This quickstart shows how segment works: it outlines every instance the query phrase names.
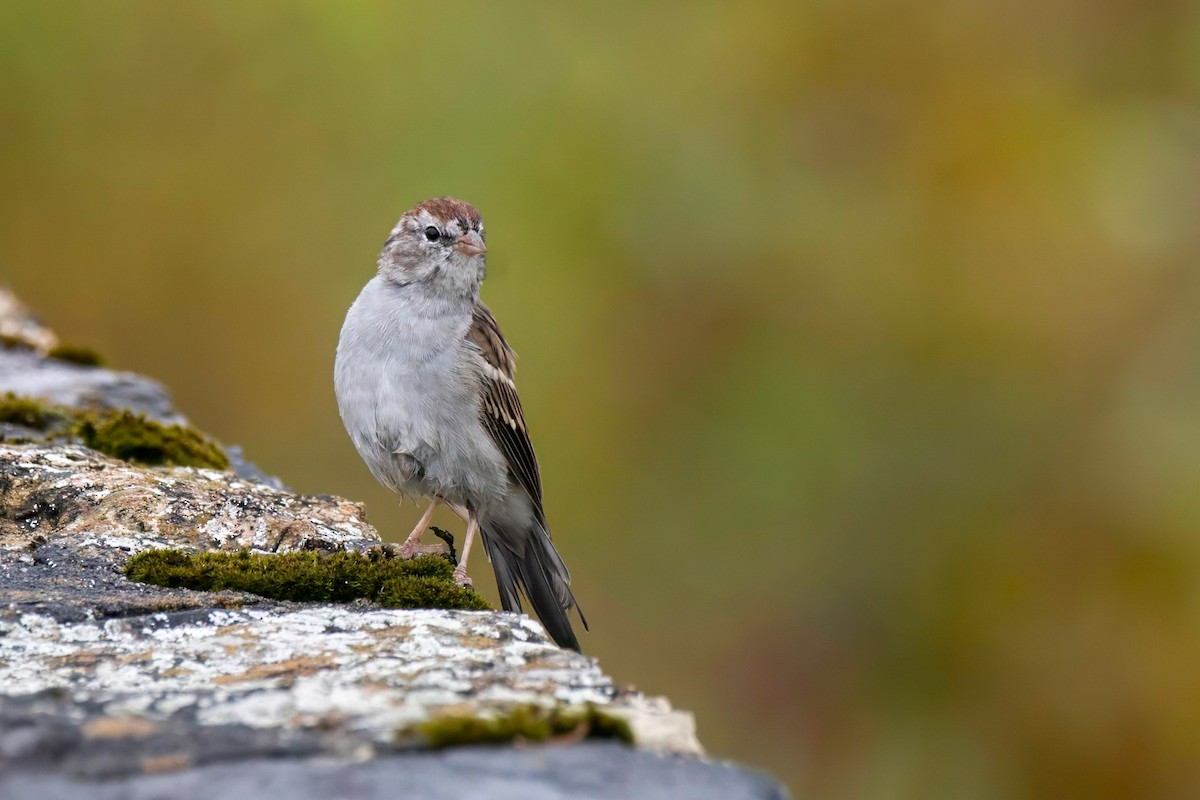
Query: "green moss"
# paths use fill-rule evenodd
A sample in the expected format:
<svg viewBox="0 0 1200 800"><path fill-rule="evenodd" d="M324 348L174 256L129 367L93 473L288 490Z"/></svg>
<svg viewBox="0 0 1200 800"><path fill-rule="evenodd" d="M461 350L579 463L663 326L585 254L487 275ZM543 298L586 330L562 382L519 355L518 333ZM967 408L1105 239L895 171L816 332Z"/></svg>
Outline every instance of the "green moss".
<svg viewBox="0 0 1200 800"><path fill-rule="evenodd" d="M125 574L132 580L172 588L183 588L206 591L237 590L273 599L302 602L348 602L364 599L393 608L436 608L486 610L491 608L480 595L455 583L450 565L443 559L424 555L410 560L392 559L380 551L321 554L306 552L264 554L212 552L190 553L174 550L150 550L135 555L127 564Z"/></svg>
<svg viewBox="0 0 1200 800"><path fill-rule="evenodd" d="M65 426L71 419L70 411L36 399L7 393L0 401L0 422L15 424L41 431L48 431L56 427Z"/></svg>
<svg viewBox="0 0 1200 800"><path fill-rule="evenodd" d="M397 739L407 739L414 735L433 748L479 744L502 744L520 740L539 742L562 736L575 736L582 738L615 739L632 744L633 736L628 722L590 705L582 708L570 708L559 706L548 708L532 705L516 706L503 715L483 717L461 716L448 716L438 717L398 732Z"/></svg>
<svg viewBox="0 0 1200 800"><path fill-rule="evenodd" d="M176 425L166 425L126 411L102 414L85 414L80 417L74 431L86 446L119 459L150 466L174 465L226 470L229 465L227 456L220 447L193 428Z"/></svg>
<svg viewBox="0 0 1200 800"><path fill-rule="evenodd" d="M95 350L85 347L67 344L59 344L47 353L49 358L82 366L103 366L104 360Z"/></svg>
<svg viewBox="0 0 1200 800"><path fill-rule="evenodd" d="M34 346L28 341L20 337L4 334L0 334L0 349L10 349L35 350Z"/></svg>
<svg viewBox="0 0 1200 800"><path fill-rule="evenodd" d="M42 400L9 393L0 398L0 422L19 425L56 436L75 436L90 448L120 459L149 466L188 466L224 470L229 468L228 458L221 447L193 428L177 425L166 425L126 411L91 411L55 405Z"/></svg>

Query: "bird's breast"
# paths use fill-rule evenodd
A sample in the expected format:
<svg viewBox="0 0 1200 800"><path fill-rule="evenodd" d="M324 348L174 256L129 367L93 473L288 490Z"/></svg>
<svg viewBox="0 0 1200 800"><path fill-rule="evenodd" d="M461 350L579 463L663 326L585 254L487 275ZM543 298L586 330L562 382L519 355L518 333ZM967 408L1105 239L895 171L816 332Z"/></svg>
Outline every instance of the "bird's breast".
<svg viewBox="0 0 1200 800"><path fill-rule="evenodd" d="M419 493L485 492L503 479L503 466L497 450L478 422L478 378L473 369L474 359L465 338L470 310L467 306L462 314L446 313L445 308L431 308L415 299L371 290L370 283L348 314L340 339L335 368L335 387L342 418L357 449L380 481L399 491L413 492L409 476L397 474L401 464L413 459L424 467L421 480L428 483Z"/></svg>

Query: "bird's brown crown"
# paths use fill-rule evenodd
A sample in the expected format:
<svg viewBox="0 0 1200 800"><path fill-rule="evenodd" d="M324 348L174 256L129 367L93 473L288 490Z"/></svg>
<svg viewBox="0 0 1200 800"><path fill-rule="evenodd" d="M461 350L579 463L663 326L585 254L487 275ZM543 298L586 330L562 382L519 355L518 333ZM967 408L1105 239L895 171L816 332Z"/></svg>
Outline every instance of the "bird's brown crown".
<svg viewBox="0 0 1200 800"><path fill-rule="evenodd" d="M477 230L482 223L482 218L478 210L470 204L462 200L447 196L430 199L418 204L409 214L416 214L423 210L444 223L457 220L463 230L473 229Z"/></svg>

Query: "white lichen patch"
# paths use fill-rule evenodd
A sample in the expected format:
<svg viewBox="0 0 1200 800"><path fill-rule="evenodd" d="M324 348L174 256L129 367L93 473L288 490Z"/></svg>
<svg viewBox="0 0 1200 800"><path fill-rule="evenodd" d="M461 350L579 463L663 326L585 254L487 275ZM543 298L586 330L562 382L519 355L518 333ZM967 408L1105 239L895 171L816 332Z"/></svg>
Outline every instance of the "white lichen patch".
<svg viewBox="0 0 1200 800"><path fill-rule="evenodd" d="M286 551L318 544L322 549L361 549L380 544L377 532L365 521L361 506L339 498L297 495L262 484L243 481L231 473L182 467L149 469L113 459L78 445L28 445L0 443L0 469L6 480L0 500L6 508L25 510L16 518L0 519L0 549L25 549L54 535L71 536L74 546L130 552L156 547L203 549Z"/></svg>
<svg viewBox="0 0 1200 800"><path fill-rule="evenodd" d="M166 614L100 623L61 624L41 615L26 614L13 622L0 622L0 685L7 696L33 695L53 690L94 708L103 717L160 721L180 712L191 712L200 725L240 725L265 729L340 730L379 744L391 742L397 730L445 713L499 714L516 705L598 704L629 719L637 736L647 709L618 691L593 660L552 645L536 622L513 614L431 610L354 610L337 606L318 606L299 610L214 611L174 626ZM673 739L658 732L645 743L659 749L697 753L699 744L689 735ZM650 707L650 716L670 723L669 707Z"/></svg>

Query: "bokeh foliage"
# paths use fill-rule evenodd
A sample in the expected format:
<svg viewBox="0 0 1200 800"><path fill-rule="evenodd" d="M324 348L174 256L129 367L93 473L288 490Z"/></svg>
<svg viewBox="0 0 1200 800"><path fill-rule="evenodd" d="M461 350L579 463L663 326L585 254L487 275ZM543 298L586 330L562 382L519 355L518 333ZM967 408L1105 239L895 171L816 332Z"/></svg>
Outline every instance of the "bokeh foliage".
<svg viewBox="0 0 1200 800"><path fill-rule="evenodd" d="M485 295L522 358L518 378L543 468L550 518L594 630L583 645L619 677L694 709L711 750L773 769L803 798L1182 797L1200 794L1200 236L1200 6L1195 2L1016 0L529 3L6 2L0 16L0 274L69 340L94 346L118 365L162 377L195 421L301 489L365 499L374 522L397 538L416 520L371 481L338 424L330 376L339 324L396 216L419 199L448 192L471 200L486 214L491 252Z"/></svg>

